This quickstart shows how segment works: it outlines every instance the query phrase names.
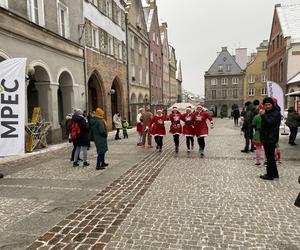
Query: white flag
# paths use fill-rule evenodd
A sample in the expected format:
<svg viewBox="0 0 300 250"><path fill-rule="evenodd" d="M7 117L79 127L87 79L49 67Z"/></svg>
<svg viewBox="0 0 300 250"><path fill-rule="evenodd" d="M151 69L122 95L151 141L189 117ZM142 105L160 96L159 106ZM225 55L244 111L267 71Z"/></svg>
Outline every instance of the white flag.
<svg viewBox="0 0 300 250"><path fill-rule="evenodd" d="M268 97L276 98L278 104L281 109L281 113L283 117L284 115L284 107L285 109L284 102L284 94L283 90L280 86L280 85L275 82L271 81L267 81L267 91Z"/></svg>
<svg viewBox="0 0 300 250"><path fill-rule="evenodd" d="M25 82L25 78L26 58L15 58L6 60L0 63L0 156L4 156L24 154L25 152Z"/></svg>

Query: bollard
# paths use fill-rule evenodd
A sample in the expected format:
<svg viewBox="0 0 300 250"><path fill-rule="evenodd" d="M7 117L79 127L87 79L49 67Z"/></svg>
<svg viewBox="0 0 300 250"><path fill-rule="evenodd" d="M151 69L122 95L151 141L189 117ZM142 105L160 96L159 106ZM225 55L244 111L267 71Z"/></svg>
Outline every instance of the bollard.
<svg viewBox="0 0 300 250"><path fill-rule="evenodd" d="M297 198L294 204L295 206L300 207L300 193L299 193ZM299 185L300 183L300 177L299 175L298 179Z"/></svg>

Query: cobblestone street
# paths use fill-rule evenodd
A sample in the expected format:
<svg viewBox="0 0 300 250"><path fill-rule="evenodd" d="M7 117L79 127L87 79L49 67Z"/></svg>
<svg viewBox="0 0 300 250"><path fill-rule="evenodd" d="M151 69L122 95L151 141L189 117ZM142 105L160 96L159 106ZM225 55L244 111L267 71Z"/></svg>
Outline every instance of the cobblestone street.
<svg viewBox="0 0 300 250"><path fill-rule="evenodd" d="M77 249L221 249L270 249L287 250L300 249L300 210L293 204L300 190L297 180L300 175L299 146L292 147L287 144L287 136L281 137L282 162L279 166L280 179L271 182L260 180L259 175L265 173L264 167L259 168L254 165L253 154L240 154L244 142L238 127L234 129L232 120L216 120L216 128L208 139L205 158L200 160L196 149L188 155L183 138L179 154L175 155L172 141L167 142L161 155L151 149L141 149L136 147L134 135L129 140L109 141L110 149L108 156L109 168L101 173L94 170L95 158L95 149L90 150L91 167L74 169L69 162L68 157L70 149L65 149L40 155L34 159L28 159L0 165L0 171L6 175L0 182L0 249Z"/></svg>

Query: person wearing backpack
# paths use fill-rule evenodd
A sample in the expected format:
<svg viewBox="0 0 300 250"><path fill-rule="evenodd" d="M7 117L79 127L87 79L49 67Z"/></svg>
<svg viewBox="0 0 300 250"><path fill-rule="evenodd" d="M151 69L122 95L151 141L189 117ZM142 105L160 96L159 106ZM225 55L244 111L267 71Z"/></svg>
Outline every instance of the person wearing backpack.
<svg viewBox="0 0 300 250"><path fill-rule="evenodd" d="M76 145L76 149L74 157L73 167L75 167L80 166L78 162L81 149L82 147L83 153L83 166L89 166L89 164L87 161L87 149L89 145L89 125L87 119L83 116L83 112L79 109L77 110L76 110L72 118L72 127L71 136Z"/></svg>

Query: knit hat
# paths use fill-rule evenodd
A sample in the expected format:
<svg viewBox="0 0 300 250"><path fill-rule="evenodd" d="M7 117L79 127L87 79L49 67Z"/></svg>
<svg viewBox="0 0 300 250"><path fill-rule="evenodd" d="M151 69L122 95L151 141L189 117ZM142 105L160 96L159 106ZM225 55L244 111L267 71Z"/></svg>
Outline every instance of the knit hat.
<svg viewBox="0 0 300 250"><path fill-rule="evenodd" d="M83 111L80 109L75 109L75 110L74 114L78 116L79 116L83 115Z"/></svg>
<svg viewBox="0 0 300 250"><path fill-rule="evenodd" d="M266 97L265 99L264 97L263 104L269 103L273 105L274 105L274 101L273 98L269 97Z"/></svg>

